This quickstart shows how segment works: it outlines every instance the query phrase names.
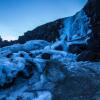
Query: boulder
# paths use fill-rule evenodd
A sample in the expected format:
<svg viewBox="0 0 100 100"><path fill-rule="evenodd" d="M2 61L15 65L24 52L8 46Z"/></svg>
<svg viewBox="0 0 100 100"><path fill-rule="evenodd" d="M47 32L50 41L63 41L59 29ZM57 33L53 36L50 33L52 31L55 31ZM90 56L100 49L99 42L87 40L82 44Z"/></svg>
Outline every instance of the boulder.
<svg viewBox="0 0 100 100"><path fill-rule="evenodd" d="M51 54L49 53L43 53L41 56L42 59L50 60L51 56Z"/></svg>
<svg viewBox="0 0 100 100"><path fill-rule="evenodd" d="M86 44L70 44L68 48L68 52L73 53L79 54L80 53L85 50L86 50L87 47Z"/></svg>
<svg viewBox="0 0 100 100"><path fill-rule="evenodd" d="M76 60L79 61L100 61L100 53L95 52L91 51L84 51L78 55Z"/></svg>

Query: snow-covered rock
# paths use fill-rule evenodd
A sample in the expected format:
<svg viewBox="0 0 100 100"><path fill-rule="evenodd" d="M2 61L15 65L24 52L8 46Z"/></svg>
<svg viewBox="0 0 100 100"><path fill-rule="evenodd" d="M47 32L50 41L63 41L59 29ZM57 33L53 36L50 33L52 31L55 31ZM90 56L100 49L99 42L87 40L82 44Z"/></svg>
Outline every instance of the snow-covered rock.
<svg viewBox="0 0 100 100"><path fill-rule="evenodd" d="M26 42L23 46L23 48L25 51L38 50L42 49L46 46L50 44L49 42L42 40L33 40Z"/></svg>
<svg viewBox="0 0 100 100"><path fill-rule="evenodd" d="M74 39L74 41L79 39L83 39L82 38L87 36L89 33L89 29L90 31L89 26L90 24L89 19L83 10L80 11L75 15L71 17L66 18L64 21L64 28L62 29L63 33L62 35L61 33L61 39L66 39L68 41L73 41Z"/></svg>
<svg viewBox="0 0 100 100"><path fill-rule="evenodd" d="M46 46L50 44L49 42L42 40L32 40L30 41L25 42L27 43L21 44L16 44L9 46L5 46L7 47L0 48L0 55L1 53L5 54L3 52L9 51L10 52L15 53L19 51L29 51L39 49L39 50L44 48Z"/></svg>
<svg viewBox="0 0 100 100"><path fill-rule="evenodd" d="M15 45L8 46L1 48L0 49L1 53L3 51L8 51L6 50L13 52L17 52L23 50L23 46L20 44L13 44Z"/></svg>
<svg viewBox="0 0 100 100"><path fill-rule="evenodd" d="M12 86L12 88L10 91L9 89L7 90L2 92L2 91L0 92L1 98L4 94L6 97L7 98L13 98L13 100L16 100L16 98L22 98L25 100L27 100L27 98L30 98L30 100L37 100L41 98L41 100L45 98L49 100L53 100L51 99L58 100L65 100L68 98L69 100L73 100L75 98L81 100L91 100L98 97L99 99L100 93L99 94L100 87L99 89L100 81L100 62L70 62L70 63L65 60L61 61L53 60L46 62L46 67L42 73L39 75L41 76L39 80L33 82L33 81L35 77L33 74L33 77L28 80L27 81L27 85L26 82L24 83L17 84L17 86ZM19 88L22 90L16 91L19 89L15 88L19 85L23 86ZM5 95L5 92L8 94L9 90L10 92L9 96ZM45 92L48 91L50 92ZM21 93L16 93L19 92ZM12 96L15 95L14 97Z"/></svg>

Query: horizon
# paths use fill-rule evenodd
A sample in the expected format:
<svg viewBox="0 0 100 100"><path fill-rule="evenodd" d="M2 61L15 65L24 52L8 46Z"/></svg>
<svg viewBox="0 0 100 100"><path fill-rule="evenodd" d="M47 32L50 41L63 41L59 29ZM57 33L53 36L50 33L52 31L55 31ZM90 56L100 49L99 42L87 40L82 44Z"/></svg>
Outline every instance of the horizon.
<svg viewBox="0 0 100 100"><path fill-rule="evenodd" d="M15 40L20 36L24 34L24 32L26 32L30 30L32 30L41 25L58 19L74 15L76 13L83 8L87 0L55 0L0 0L0 23L0 34L4 41L5 40L9 40L7 41L14 40Z"/></svg>

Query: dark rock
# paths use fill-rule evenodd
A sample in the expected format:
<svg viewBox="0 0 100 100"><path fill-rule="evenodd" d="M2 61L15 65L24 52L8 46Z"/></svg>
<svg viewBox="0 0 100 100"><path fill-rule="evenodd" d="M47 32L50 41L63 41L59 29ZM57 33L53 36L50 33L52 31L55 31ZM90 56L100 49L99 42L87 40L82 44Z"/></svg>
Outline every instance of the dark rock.
<svg viewBox="0 0 100 100"><path fill-rule="evenodd" d="M63 63L57 60L50 60L46 62L46 66L44 70L44 74L47 78L49 81L54 82L59 81L57 80L62 80L68 73L67 69Z"/></svg>
<svg viewBox="0 0 100 100"><path fill-rule="evenodd" d="M69 44L68 51L68 52L73 53L79 54L80 53L85 50L86 50L87 47L86 44L71 44L70 46Z"/></svg>
<svg viewBox="0 0 100 100"><path fill-rule="evenodd" d="M16 100L23 100L23 97L21 96L17 96Z"/></svg>
<svg viewBox="0 0 100 100"><path fill-rule="evenodd" d="M24 57L24 54L23 53L19 53L21 54L18 56L23 57Z"/></svg>
<svg viewBox="0 0 100 100"><path fill-rule="evenodd" d="M26 62L25 67L23 71L22 70L23 76L23 77L27 79L28 78L30 78L33 74L35 70L36 72L37 67L36 64L30 61L27 61L27 64Z"/></svg>
<svg viewBox="0 0 100 100"><path fill-rule="evenodd" d="M91 51L83 51L82 53L78 55L76 60L79 61L100 61L100 53L95 52Z"/></svg>
<svg viewBox="0 0 100 100"><path fill-rule="evenodd" d="M51 56L51 54L47 53L43 53L41 56L42 59L50 60Z"/></svg>
<svg viewBox="0 0 100 100"><path fill-rule="evenodd" d="M61 45L59 45L54 48L56 50L63 51L63 46Z"/></svg>
<svg viewBox="0 0 100 100"><path fill-rule="evenodd" d="M32 53L29 53L30 58L31 57L35 57L34 56Z"/></svg>
<svg viewBox="0 0 100 100"><path fill-rule="evenodd" d="M100 52L100 39L91 39L87 41L88 47L87 45L88 50L90 50L96 52Z"/></svg>
<svg viewBox="0 0 100 100"><path fill-rule="evenodd" d="M88 0L88 1L84 8L83 8L87 15L90 19L91 29L92 29L92 33L89 40L87 44L88 45L88 49L96 52L100 52L100 8L99 10L100 6L99 7L100 3L100 0Z"/></svg>
<svg viewBox="0 0 100 100"><path fill-rule="evenodd" d="M8 58L9 58L14 54L10 53L7 55L5 56Z"/></svg>
<svg viewBox="0 0 100 100"><path fill-rule="evenodd" d="M6 97L7 96L4 96L0 99L3 100L7 100Z"/></svg>

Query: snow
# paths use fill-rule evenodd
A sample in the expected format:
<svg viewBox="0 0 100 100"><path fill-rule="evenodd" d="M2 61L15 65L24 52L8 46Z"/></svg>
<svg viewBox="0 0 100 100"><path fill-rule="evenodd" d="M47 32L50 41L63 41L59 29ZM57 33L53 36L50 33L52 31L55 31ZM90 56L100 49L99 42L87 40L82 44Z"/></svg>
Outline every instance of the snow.
<svg viewBox="0 0 100 100"><path fill-rule="evenodd" d="M46 42L48 41L40 40L32 40L27 42L23 45L23 49L26 51L29 51L39 49L37 50L42 49L46 46L50 44L51 43Z"/></svg>
<svg viewBox="0 0 100 100"><path fill-rule="evenodd" d="M24 67L25 61L25 60L21 58L15 58L14 61L11 62L9 59L5 58L6 59L2 58L4 59L0 58L0 86L3 86L4 84L12 82L13 80L16 76L19 71L24 69L25 65ZM1 61L2 61L2 62L1 63Z"/></svg>
<svg viewBox="0 0 100 100"><path fill-rule="evenodd" d="M9 51L13 53L15 53L19 51L29 51L38 49L42 49L46 46L50 44L49 42L42 40L32 40L30 41L29 41L24 44L16 44L9 46L5 46L7 47L0 48L0 52L4 52Z"/></svg>
<svg viewBox="0 0 100 100"><path fill-rule="evenodd" d="M17 52L23 50L23 48L21 44L13 44L15 45L8 46L1 48L0 49L1 53L2 51L6 51Z"/></svg>
<svg viewBox="0 0 100 100"><path fill-rule="evenodd" d="M90 24L90 20L89 19L83 10L82 10L75 15L71 17L66 18L64 22L64 28L60 31L63 31L60 33L62 33L60 38L62 39L60 40L65 40L66 38L67 42L72 42L76 40L76 41L79 40L83 41L84 42L86 38L87 40L87 37L85 36L87 36L91 33L91 29L89 28Z"/></svg>

